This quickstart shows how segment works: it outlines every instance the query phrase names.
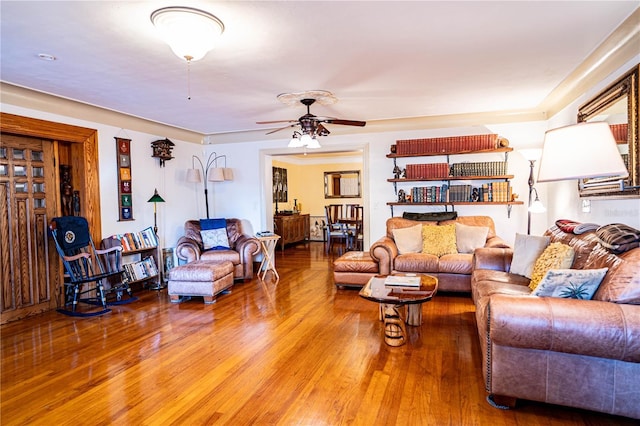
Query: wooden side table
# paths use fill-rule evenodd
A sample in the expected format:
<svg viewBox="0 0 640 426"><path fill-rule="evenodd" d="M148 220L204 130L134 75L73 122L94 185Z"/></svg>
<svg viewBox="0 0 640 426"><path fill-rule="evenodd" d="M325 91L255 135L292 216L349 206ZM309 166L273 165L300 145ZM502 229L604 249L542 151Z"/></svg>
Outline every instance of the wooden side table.
<svg viewBox="0 0 640 426"><path fill-rule="evenodd" d="M279 275L277 272L275 265L275 259L274 255L276 246L278 241L281 237L275 234L274 235L264 236L255 236L260 242L263 254L263 258L258 271L258 275L263 281L268 270L272 270L278 281L279 279ZM260 275L262 271L262 276Z"/></svg>

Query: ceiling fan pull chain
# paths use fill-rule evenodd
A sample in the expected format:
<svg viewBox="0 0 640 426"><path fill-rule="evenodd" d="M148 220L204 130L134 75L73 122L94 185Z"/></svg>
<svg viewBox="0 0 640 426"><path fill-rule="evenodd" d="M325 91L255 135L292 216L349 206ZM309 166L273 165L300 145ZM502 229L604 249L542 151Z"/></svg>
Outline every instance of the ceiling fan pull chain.
<svg viewBox="0 0 640 426"><path fill-rule="evenodd" d="M190 88L191 88L190 81L190 66L192 57L188 56L185 56L185 57L187 64L187 90L188 94L187 99L190 100L191 100Z"/></svg>

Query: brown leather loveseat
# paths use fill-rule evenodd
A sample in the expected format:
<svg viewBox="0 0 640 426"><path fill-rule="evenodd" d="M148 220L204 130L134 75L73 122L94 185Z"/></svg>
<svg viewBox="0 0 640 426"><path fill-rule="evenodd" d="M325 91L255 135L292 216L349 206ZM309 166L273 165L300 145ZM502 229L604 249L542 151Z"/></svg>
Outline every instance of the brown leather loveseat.
<svg viewBox="0 0 640 426"><path fill-rule="evenodd" d="M533 296L528 286L530 279L509 272L513 253L511 249L479 249L475 251L472 281L472 295L476 308L476 318L482 357L483 374L490 402L498 405L513 406L518 398L586 409L640 419L640 247L618 255L612 253L599 244L595 231L577 235L564 232L554 225L545 234L554 242L560 242L571 246L576 251L571 269L595 269L609 267L605 277L591 300L584 300Z"/></svg>
<svg viewBox="0 0 640 426"><path fill-rule="evenodd" d="M487 227L488 231L483 242L483 247L510 247L504 240L496 235L494 222L490 216L459 216L455 219L440 221L417 221L394 216L386 221L386 235L381 238L370 247L370 254L373 259L378 262L379 274L387 275L394 272L425 273L437 277L439 291L470 292L473 253L453 253L440 256L419 252L401 254L394 238L394 230L411 227L416 225L431 226L452 225L457 223L471 227Z"/></svg>
<svg viewBox="0 0 640 426"><path fill-rule="evenodd" d="M254 237L242 233L241 219L230 218L226 220L226 230L230 248L226 250L210 250L204 251L203 243L200 231L200 220L190 220L185 223L185 235L178 240L176 250L178 259L187 263L199 260L224 261L231 261L235 270L233 274L235 280L249 280L253 278L253 259L260 251L260 245L258 240Z"/></svg>

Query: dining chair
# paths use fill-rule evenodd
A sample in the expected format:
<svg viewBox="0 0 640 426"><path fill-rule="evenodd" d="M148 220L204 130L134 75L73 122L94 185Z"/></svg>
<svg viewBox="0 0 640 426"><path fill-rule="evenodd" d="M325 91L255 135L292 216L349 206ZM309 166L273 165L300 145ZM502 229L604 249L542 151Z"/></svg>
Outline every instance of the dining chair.
<svg viewBox="0 0 640 426"><path fill-rule="evenodd" d="M341 247L347 247L349 240L348 230L345 224L338 221L342 216L342 205L333 204L325 206L326 226L327 254L332 250L335 242L337 241L341 243Z"/></svg>

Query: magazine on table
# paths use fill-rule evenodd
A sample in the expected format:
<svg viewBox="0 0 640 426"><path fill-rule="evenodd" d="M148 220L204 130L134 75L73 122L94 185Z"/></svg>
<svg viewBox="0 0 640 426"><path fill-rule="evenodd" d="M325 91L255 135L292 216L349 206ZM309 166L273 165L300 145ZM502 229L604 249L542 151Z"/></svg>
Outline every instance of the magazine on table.
<svg viewBox="0 0 640 426"><path fill-rule="evenodd" d="M385 278L385 285L394 286L406 286L419 287L421 282L421 277L417 276L401 276L391 275Z"/></svg>

